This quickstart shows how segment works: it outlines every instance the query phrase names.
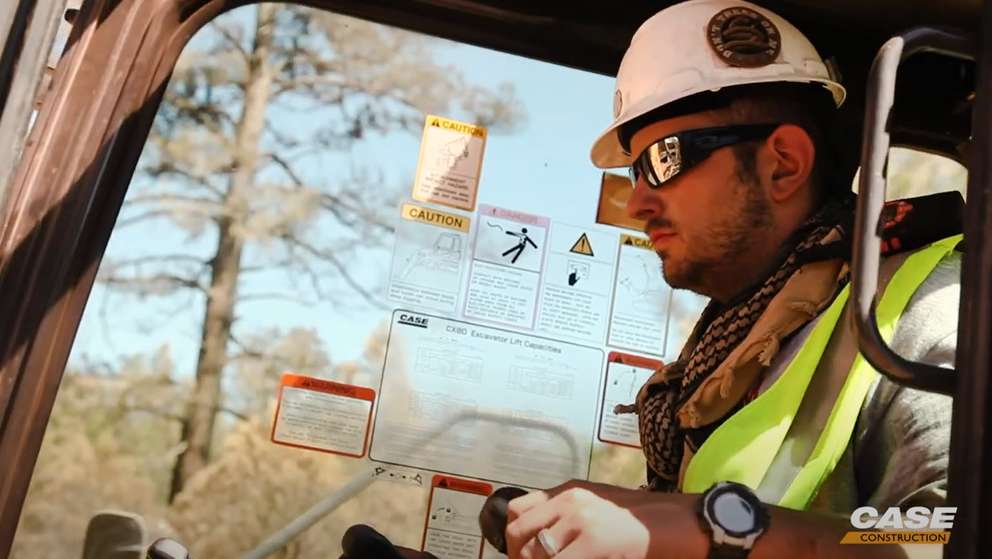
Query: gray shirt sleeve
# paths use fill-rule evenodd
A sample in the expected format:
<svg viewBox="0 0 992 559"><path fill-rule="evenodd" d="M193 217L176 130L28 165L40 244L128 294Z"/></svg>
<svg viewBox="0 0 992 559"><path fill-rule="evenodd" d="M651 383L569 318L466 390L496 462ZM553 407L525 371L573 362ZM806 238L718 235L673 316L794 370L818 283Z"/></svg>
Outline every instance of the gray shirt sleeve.
<svg viewBox="0 0 992 559"><path fill-rule="evenodd" d="M945 501L950 434L952 401L950 397L903 387L882 376L875 384L862 409L855 432L854 451L855 473L859 503L881 508L893 506L939 506ZM903 358L953 368L957 333L957 320L960 289L960 254L954 253L943 260L913 296L898 325L891 345Z"/></svg>

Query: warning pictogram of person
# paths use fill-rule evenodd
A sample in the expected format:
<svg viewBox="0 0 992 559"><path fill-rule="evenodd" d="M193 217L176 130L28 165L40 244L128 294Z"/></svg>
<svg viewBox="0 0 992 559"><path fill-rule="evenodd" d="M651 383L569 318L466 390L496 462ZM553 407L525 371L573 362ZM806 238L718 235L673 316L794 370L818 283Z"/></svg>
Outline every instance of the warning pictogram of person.
<svg viewBox="0 0 992 559"><path fill-rule="evenodd" d="M508 235L514 236L518 238L518 244L503 252L502 256L507 256L514 253L511 259L511 263L515 263L526 248L528 243L536 249L538 248L537 244L527 235L528 231L526 227L522 227L520 232L510 231L504 231Z"/></svg>

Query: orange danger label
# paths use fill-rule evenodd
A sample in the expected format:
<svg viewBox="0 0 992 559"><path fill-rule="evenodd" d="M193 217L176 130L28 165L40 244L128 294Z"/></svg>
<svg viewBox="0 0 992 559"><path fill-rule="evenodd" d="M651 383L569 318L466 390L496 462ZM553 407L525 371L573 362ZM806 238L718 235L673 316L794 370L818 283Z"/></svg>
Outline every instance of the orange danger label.
<svg viewBox="0 0 992 559"><path fill-rule="evenodd" d="M619 363L636 367L648 369L653 369L657 370L663 366L663 362L657 359L636 355L613 351L608 354L608 363Z"/></svg>
<svg viewBox="0 0 992 559"><path fill-rule="evenodd" d="M487 496L492 493L492 487L490 484L478 481L464 479L442 475L435 475L432 479L432 487L437 488L445 488L457 491L472 493Z"/></svg>
<svg viewBox="0 0 992 559"><path fill-rule="evenodd" d="M487 483L441 475L435 475L432 479L432 485L428 503L421 549L438 557L465 559L477 559L483 557L484 541L478 521L479 516L488 495L492 494L492 486Z"/></svg>
<svg viewBox="0 0 992 559"><path fill-rule="evenodd" d="M370 401L374 401L375 391L370 388L340 383L323 379L290 373L284 373L281 384L286 386L309 389L329 394L333 394Z"/></svg>
<svg viewBox="0 0 992 559"><path fill-rule="evenodd" d="M270 441L276 444L359 458L365 456L376 391L370 388L345 384L287 372L282 375Z"/></svg>

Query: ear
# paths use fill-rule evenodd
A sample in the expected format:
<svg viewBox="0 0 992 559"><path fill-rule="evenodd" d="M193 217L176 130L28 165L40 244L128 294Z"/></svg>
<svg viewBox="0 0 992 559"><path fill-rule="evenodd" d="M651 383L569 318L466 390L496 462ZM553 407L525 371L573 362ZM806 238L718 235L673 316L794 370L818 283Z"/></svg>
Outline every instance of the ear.
<svg viewBox="0 0 992 559"><path fill-rule="evenodd" d="M813 169L816 155L814 143L808 133L801 127L791 124L782 124L767 139L765 145L766 159L765 163L768 167L770 179L769 195L773 201L781 203L790 199L807 188Z"/></svg>

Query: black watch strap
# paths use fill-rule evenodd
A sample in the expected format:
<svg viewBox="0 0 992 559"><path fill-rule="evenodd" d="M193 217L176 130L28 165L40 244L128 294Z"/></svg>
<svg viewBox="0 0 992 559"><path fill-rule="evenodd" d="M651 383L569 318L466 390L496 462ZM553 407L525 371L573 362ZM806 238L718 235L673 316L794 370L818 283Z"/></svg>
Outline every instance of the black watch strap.
<svg viewBox="0 0 992 559"><path fill-rule="evenodd" d="M711 543L710 549L706 559L745 559L749 556L750 550L742 548L737 546L722 544Z"/></svg>

